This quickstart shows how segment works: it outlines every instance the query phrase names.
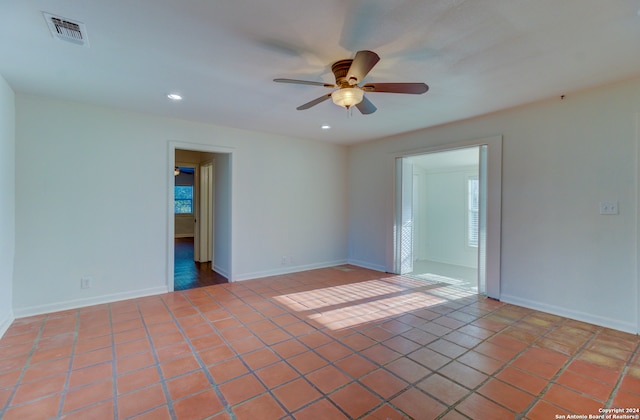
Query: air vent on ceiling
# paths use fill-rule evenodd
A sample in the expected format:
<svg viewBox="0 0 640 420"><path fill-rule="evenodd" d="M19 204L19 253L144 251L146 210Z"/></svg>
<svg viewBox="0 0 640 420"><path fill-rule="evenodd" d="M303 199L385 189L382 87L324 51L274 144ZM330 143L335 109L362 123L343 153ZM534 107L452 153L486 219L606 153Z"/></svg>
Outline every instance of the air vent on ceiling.
<svg viewBox="0 0 640 420"><path fill-rule="evenodd" d="M61 40L73 43L77 45L88 46L88 40L86 28L83 23L69 20L69 19L43 12L47 24L53 37Z"/></svg>

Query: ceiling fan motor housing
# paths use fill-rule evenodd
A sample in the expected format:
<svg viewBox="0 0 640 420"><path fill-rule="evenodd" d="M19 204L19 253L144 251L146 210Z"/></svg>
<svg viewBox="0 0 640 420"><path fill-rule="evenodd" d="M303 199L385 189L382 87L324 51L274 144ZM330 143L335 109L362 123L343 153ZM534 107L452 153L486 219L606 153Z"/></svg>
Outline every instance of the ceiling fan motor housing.
<svg viewBox="0 0 640 420"><path fill-rule="evenodd" d="M359 82L354 78L351 84L350 81L347 77L347 75L353 61L352 59L346 59L335 62L332 66L332 71L334 74L337 86L341 88L346 88L351 87Z"/></svg>

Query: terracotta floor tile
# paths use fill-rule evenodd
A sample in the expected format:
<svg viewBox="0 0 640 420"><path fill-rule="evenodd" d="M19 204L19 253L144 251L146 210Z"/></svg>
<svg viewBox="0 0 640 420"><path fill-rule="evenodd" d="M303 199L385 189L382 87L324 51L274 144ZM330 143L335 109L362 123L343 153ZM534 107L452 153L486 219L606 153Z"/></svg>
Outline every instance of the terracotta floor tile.
<svg viewBox="0 0 640 420"><path fill-rule="evenodd" d="M199 324L186 327L183 327L183 331L186 336L191 339L204 336L211 334L215 334L214 328L207 324Z"/></svg>
<svg viewBox="0 0 640 420"><path fill-rule="evenodd" d="M73 347L71 343L67 345L58 347L51 348L47 348L43 350L35 350L31 356L30 363L34 365L46 361L51 361L57 359L70 357L72 353ZM0 360L0 365L2 362Z"/></svg>
<svg viewBox="0 0 640 420"><path fill-rule="evenodd" d="M349 383L351 379L333 366L326 366L305 376L315 387L316 387L321 391L326 394L345 384Z"/></svg>
<svg viewBox="0 0 640 420"><path fill-rule="evenodd" d="M318 369L328 364L326 361L311 351L306 352L288 359L288 362L297 370L303 374L306 374L313 371Z"/></svg>
<svg viewBox="0 0 640 420"><path fill-rule="evenodd" d="M619 371L615 370L613 371L603 367L599 366L580 360L574 360L569 364L568 369L569 370L584 376L592 378L610 385L616 384L619 376Z"/></svg>
<svg viewBox="0 0 640 420"><path fill-rule="evenodd" d="M265 348L258 350L241 356L244 361L251 369L256 370L274 363L281 360L279 356L269 348Z"/></svg>
<svg viewBox="0 0 640 420"><path fill-rule="evenodd" d="M403 354L407 354L420 348L421 345L402 336L397 336L387 340L381 343L393 350Z"/></svg>
<svg viewBox="0 0 640 420"><path fill-rule="evenodd" d="M335 367L336 366L355 378L358 378L371 372L377 369L377 366L357 354L352 354L352 355L335 363Z"/></svg>
<svg viewBox="0 0 640 420"><path fill-rule="evenodd" d="M344 358L353 353L353 351L339 342L332 342L315 348L315 352L317 353L326 359L333 362Z"/></svg>
<svg viewBox="0 0 640 420"><path fill-rule="evenodd" d="M144 352L151 351L151 345L146 338L136 340L120 344L115 345L116 358L122 358L127 357L131 355Z"/></svg>
<svg viewBox="0 0 640 420"><path fill-rule="evenodd" d="M49 362L44 362L30 367L26 369L22 378L22 383L30 382L36 380L66 372L69 370L70 358L65 358L63 359L59 359ZM19 375L20 371L16 371ZM0 385L0 389L4 386Z"/></svg>
<svg viewBox="0 0 640 420"><path fill-rule="evenodd" d="M133 417L132 420L171 420L173 419L170 413L167 405L164 405L139 415ZM100 417L92 417L95 418L100 418ZM101 417L104 418L108 417Z"/></svg>
<svg viewBox="0 0 640 420"><path fill-rule="evenodd" d="M209 334L204 336L196 338L191 339L190 341L193 347L198 351L199 351L219 346L219 345L223 344L223 341L218 334Z"/></svg>
<svg viewBox="0 0 640 420"><path fill-rule="evenodd" d="M501 368L503 365L503 363L479 353L474 351L470 351L457 359L460 362L477 370L486 374L491 375Z"/></svg>
<svg viewBox="0 0 640 420"><path fill-rule="evenodd" d="M469 393L469 390L438 374L433 374L417 384L417 387L434 397L438 400L448 405L452 405L461 399Z"/></svg>
<svg viewBox="0 0 640 420"><path fill-rule="evenodd" d="M513 361L511 365L548 380L552 378L558 371L559 367L554 366L541 361L531 356L526 354L522 354Z"/></svg>
<svg viewBox="0 0 640 420"><path fill-rule="evenodd" d="M56 418L60 404L61 395L56 395L36 400L28 404L17 406L12 406L8 408L3 417L3 420L18 420L33 419L35 420L45 418Z"/></svg>
<svg viewBox="0 0 640 420"><path fill-rule="evenodd" d="M496 377L513 386L528 392L534 395L538 395L547 385L547 381L541 378L525 372L519 369L509 366L497 374Z"/></svg>
<svg viewBox="0 0 640 420"><path fill-rule="evenodd" d="M588 350L584 350L578 354L577 359L608 369L615 370L620 370L625 366L625 362L617 358L608 356L598 352Z"/></svg>
<svg viewBox="0 0 640 420"><path fill-rule="evenodd" d="M91 383L107 379L112 379L113 374L112 367L112 363L108 362L76 370L71 372L69 377L68 388L72 389L81 386Z"/></svg>
<svg viewBox="0 0 640 420"><path fill-rule="evenodd" d="M200 419L207 418L223 410L224 407L214 390L208 390L173 403L173 406L177 419Z"/></svg>
<svg viewBox="0 0 640 420"><path fill-rule="evenodd" d="M66 392L62 411L65 414L107 399L112 400L114 396L113 393L113 379L109 379L103 381L94 383L78 388L70 390Z"/></svg>
<svg viewBox="0 0 640 420"><path fill-rule="evenodd" d="M492 379L478 389L478 393L483 395L509 409L517 413L521 412L527 408L534 398L533 396L496 379Z"/></svg>
<svg viewBox="0 0 640 420"><path fill-rule="evenodd" d="M603 383L581 375L576 374L571 371L567 370L560 375L555 382L559 384L589 396L603 403L607 401L613 390L613 386L609 385Z"/></svg>
<svg viewBox="0 0 640 420"><path fill-rule="evenodd" d="M424 347L408 355L409 358L432 370L437 370L451 361L451 359L436 352L428 348Z"/></svg>
<svg viewBox="0 0 640 420"><path fill-rule="evenodd" d="M100 349L81 354L75 355L72 362L72 369L74 370L93 365L113 360L113 349L110 347Z"/></svg>
<svg viewBox="0 0 640 420"><path fill-rule="evenodd" d="M265 348L265 345L257 337L251 336L231 342L230 341L230 345L237 353L242 354Z"/></svg>
<svg viewBox="0 0 640 420"><path fill-rule="evenodd" d="M278 419L285 415L285 412L279 404L268 394L264 394L259 396L233 408L233 412L235 415L237 420L254 420L262 418L267 419Z"/></svg>
<svg viewBox="0 0 640 420"><path fill-rule="evenodd" d="M415 388L411 388L398 396L391 400L392 404L397 407L405 413L415 419L422 418L427 419L434 419L444 412L447 408L446 406L438 402Z"/></svg>
<svg viewBox="0 0 640 420"><path fill-rule="evenodd" d="M110 419L115 418L115 405L113 400L109 399L100 403L69 413L62 415L61 419L66 420L74 420L97 419Z"/></svg>
<svg viewBox="0 0 640 420"><path fill-rule="evenodd" d="M401 354L384 346L380 344L377 344L362 351L361 354L381 365L384 365L402 356Z"/></svg>
<svg viewBox="0 0 640 420"><path fill-rule="evenodd" d="M320 331L317 331L312 333L299 337L298 338L300 342L311 348L315 348L333 341L333 339Z"/></svg>
<svg viewBox="0 0 640 420"><path fill-rule="evenodd" d="M446 420L469 418L517 418L538 419L605 406L624 407L640 405L640 339L636 336L475 296L464 295L449 287L345 265L346 271L330 268L146 297L16 320L0 340L0 416L4 418L57 417L62 409L64 418L134 418L140 420L179 418L207 418L218 420L269 418L363 418L380 420L437 417ZM425 309L425 304L437 299L439 303Z"/></svg>
<svg viewBox="0 0 640 420"><path fill-rule="evenodd" d="M299 374L287 364L284 362L279 362L254 372L266 386L270 388L274 388L284 383L299 377Z"/></svg>
<svg viewBox="0 0 640 420"><path fill-rule="evenodd" d="M458 345L469 349L474 347L481 343L484 340L458 331L454 331L449 334L443 337L445 340L450 341Z"/></svg>
<svg viewBox="0 0 640 420"><path fill-rule="evenodd" d="M219 384L240 376L243 375L249 371L245 365L239 358L233 358L224 361L218 364L210 366L208 369L213 378L217 384Z"/></svg>
<svg viewBox="0 0 640 420"><path fill-rule="evenodd" d="M624 376L619 388L628 392L636 394L640 394L640 378L637 378L628 374Z"/></svg>
<svg viewBox="0 0 640 420"><path fill-rule="evenodd" d="M214 347L201 351L198 353L204 364L208 366L216 364L237 356L231 348L224 344L223 344L216 347Z"/></svg>
<svg viewBox="0 0 640 420"><path fill-rule="evenodd" d="M228 341L230 342L254 336L250 330L243 326L238 326L238 327L226 329L220 332L220 336L224 337Z"/></svg>
<svg viewBox="0 0 640 420"><path fill-rule="evenodd" d="M553 405L543 400L538 400L534 405L526 414L525 418L529 420L542 420L555 419L557 415L566 415L566 410Z"/></svg>
<svg viewBox="0 0 640 420"><path fill-rule="evenodd" d="M264 392L265 390L264 386L258 381L258 379L251 374L249 374L225 383L218 387L229 405L235 405Z"/></svg>
<svg viewBox="0 0 640 420"><path fill-rule="evenodd" d="M170 398L173 400L178 400L184 397L204 391L211 388L211 385L206 375L201 371L195 371L190 373L173 379L166 382L167 389L168 389Z"/></svg>
<svg viewBox="0 0 640 420"><path fill-rule="evenodd" d="M437 371L444 376L458 383L459 384L472 389L481 384L487 377L486 375L458 362L454 361Z"/></svg>
<svg viewBox="0 0 640 420"><path fill-rule="evenodd" d="M340 389L329 395L329 398L335 403L351 417L356 418L376 408L382 401L376 396L357 383L352 383Z"/></svg>
<svg viewBox="0 0 640 420"><path fill-rule="evenodd" d="M302 353L308 350L308 348L296 339L293 339L278 343L270 347L281 357L284 358L288 358Z"/></svg>
<svg viewBox="0 0 640 420"><path fill-rule="evenodd" d="M632 408L640 408L640 396L636 393L631 393L624 390L619 390L616 394L611 407L623 408L621 409Z"/></svg>
<svg viewBox="0 0 640 420"><path fill-rule="evenodd" d="M400 379L383 369L379 369L359 379L359 382L363 384L380 396L385 399L388 399L397 394L409 386L408 383Z"/></svg>
<svg viewBox="0 0 640 420"><path fill-rule="evenodd" d="M165 333L167 334L157 335L151 336L151 340L155 348L159 349L172 344L181 343L186 341L184 337L180 331L174 331L176 332Z"/></svg>
<svg viewBox="0 0 640 420"><path fill-rule="evenodd" d="M19 385L10 403L14 405L41 398L49 395L61 393L67 379L67 374L58 374L58 375Z"/></svg>
<svg viewBox="0 0 640 420"><path fill-rule="evenodd" d="M429 375L432 371L424 367L410 359L405 357L403 357L386 365L385 368L406 381L410 383L414 383Z"/></svg>
<svg viewBox="0 0 640 420"><path fill-rule="evenodd" d="M554 366L561 367L565 365L569 358L565 355L551 350L537 347L533 347L528 349L524 354L535 358L549 364Z"/></svg>
<svg viewBox="0 0 640 420"><path fill-rule="evenodd" d="M367 419L376 420L411 420L407 416L391 407L388 403L383 405L367 415Z"/></svg>
<svg viewBox="0 0 640 420"><path fill-rule="evenodd" d="M157 367L155 366L152 366L145 368L118 376L116 380L116 386L118 395L120 395L134 391L159 382L160 378Z"/></svg>
<svg viewBox="0 0 640 420"><path fill-rule="evenodd" d="M333 403L326 399L322 399L296 412L294 416L296 420L308 420L329 419L333 420L348 419L348 417L336 407Z"/></svg>
<svg viewBox="0 0 640 420"><path fill-rule="evenodd" d="M514 413L487 399L475 393L469 396L456 406L456 410L472 418L482 419L503 420L510 420L514 419L515 415Z"/></svg>
<svg viewBox="0 0 640 420"><path fill-rule="evenodd" d="M465 353L467 349L463 347L443 339L439 339L427 345L427 347L443 355L453 359L458 357Z"/></svg>
<svg viewBox="0 0 640 420"><path fill-rule="evenodd" d="M381 327L372 327L361 332L365 335L375 341L381 342L385 340L389 339L396 335L396 334L388 330Z"/></svg>
<svg viewBox="0 0 640 420"><path fill-rule="evenodd" d="M283 330L279 328L263 332L258 333L259 338L263 341L268 345L271 345L288 340L292 338L292 336Z"/></svg>
<svg viewBox="0 0 640 420"><path fill-rule="evenodd" d="M166 399L160 383L143 389L126 394L117 397L118 411L119 418L128 418L153 408L166 404Z"/></svg>
<svg viewBox="0 0 640 420"><path fill-rule="evenodd" d="M304 406L321 397L322 395L306 381L304 379L300 378L279 387L273 390L273 393L280 402L290 411L294 411Z"/></svg>
<svg viewBox="0 0 640 420"><path fill-rule="evenodd" d="M558 385L552 385L542 396L543 400L572 412L583 414L598 414L598 409L602 407L602 403L586 397L581 394Z"/></svg>
<svg viewBox="0 0 640 420"><path fill-rule="evenodd" d="M160 363L160 368L164 378L166 379L174 377L200 368L200 365L196 359L192 355L188 355L188 356Z"/></svg>

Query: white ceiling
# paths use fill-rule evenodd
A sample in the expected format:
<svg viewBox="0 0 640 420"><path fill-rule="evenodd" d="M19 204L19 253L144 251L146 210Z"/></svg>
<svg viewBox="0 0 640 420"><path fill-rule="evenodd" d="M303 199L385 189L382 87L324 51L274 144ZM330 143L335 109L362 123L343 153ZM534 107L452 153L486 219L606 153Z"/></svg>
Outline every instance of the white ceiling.
<svg viewBox="0 0 640 420"><path fill-rule="evenodd" d="M0 73L17 92L47 96L196 121L305 138L348 144L459 120L640 75L640 0L266 0L123 0L101 1L71 0L0 0ZM364 82L426 82L431 88L425 95L367 93L379 111L365 117L355 110L349 119L345 110L327 101L302 112L294 108L331 91L321 87L273 83L277 77L334 82L329 65L364 49L376 51L382 58ZM54 39L49 32L42 11L85 23L90 47L82 47ZM185 99L174 104L166 99L167 92L179 92ZM332 130L320 130L322 124L332 125Z"/></svg>

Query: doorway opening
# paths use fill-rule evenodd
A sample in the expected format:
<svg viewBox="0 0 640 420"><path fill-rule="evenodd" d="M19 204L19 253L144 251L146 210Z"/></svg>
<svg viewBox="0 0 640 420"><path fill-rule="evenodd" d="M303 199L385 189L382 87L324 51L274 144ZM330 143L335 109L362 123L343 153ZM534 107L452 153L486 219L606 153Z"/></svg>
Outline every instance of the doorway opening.
<svg viewBox="0 0 640 420"><path fill-rule="evenodd" d="M192 145L181 145L170 144L170 163L173 168L169 185L169 223L167 284L169 290L183 290L228 282L230 278L231 236L230 223L231 213L231 153L218 153L216 148L199 149Z"/></svg>
<svg viewBox="0 0 640 420"><path fill-rule="evenodd" d="M430 282L450 285L469 293L482 294L499 299L501 154L501 137L454 146L438 148L396 158L396 209L394 259L394 273Z"/></svg>

